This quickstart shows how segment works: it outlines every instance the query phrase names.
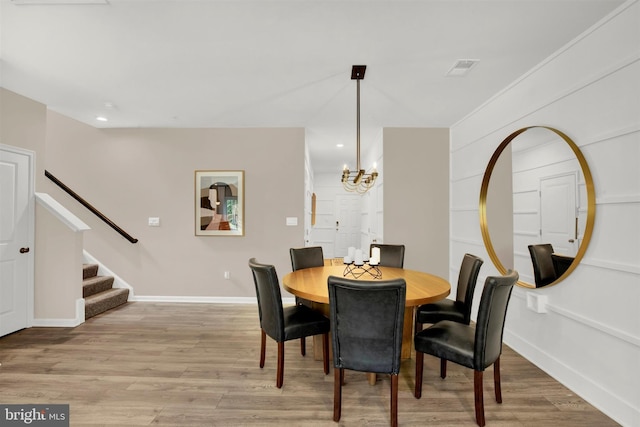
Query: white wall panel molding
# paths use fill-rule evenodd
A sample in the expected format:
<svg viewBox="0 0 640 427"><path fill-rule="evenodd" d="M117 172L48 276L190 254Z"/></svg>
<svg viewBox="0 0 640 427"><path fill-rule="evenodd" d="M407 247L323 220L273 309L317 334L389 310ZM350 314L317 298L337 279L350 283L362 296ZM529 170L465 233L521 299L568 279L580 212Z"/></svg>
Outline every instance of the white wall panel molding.
<svg viewBox="0 0 640 427"><path fill-rule="evenodd" d="M602 143L636 133L640 133L640 123L634 123L624 127L613 129L609 129L599 135L582 137L579 142L575 142L581 147L587 147L591 145Z"/></svg>
<svg viewBox="0 0 640 427"><path fill-rule="evenodd" d="M607 260L592 258L583 258L581 261L581 266L588 266L600 268L639 275L640 276L640 266L635 264L627 263L623 263ZM640 281L640 277L637 279Z"/></svg>
<svg viewBox="0 0 640 427"><path fill-rule="evenodd" d="M451 237L451 242L455 244L455 243L470 246L479 247L483 249L484 251L484 244L482 240L476 240L458 237Z"/></svg>
<svg viewBox="0 0 640 427"><path fill-rule="evenodd" d="M629 203L635 204L640 203L640 194L633 194L631 195L609 195L596 198L596 205L606 205L627 204L631 204Z"/></svg>
<svg viewBox="0 0 640 427"><path fill-rule="evenodd" d="M479 209L477 204L473 205L470 205L454 207L451 207L450 211L453 212L474 212L479 215L478 213L478 209Z"/></svg>
<svg viewBox="0 0 640 427"><path fill-rule="evenodd" d="M459 183L468 180L474 179L478 179L478 194L482 178L486 169L486 165L483 165L476 168L467 170L468 173L463 176L452 176L450 180L451 183Z"/></svg>
<svg viewBox="0 0 640 427"><path fill-rule="evenodd" d="M585 153L588 152L588 147L603 143L606 143L616 139L632 135L640 132L640 124L633 123L627 126L607 130L597 135L582 136L574 141ZM451 153L453 163L461 161L468 166L459 173L452 166L450 181L452 184L461 183L469 180L478 179L478 194L480 184L485 171L486 166L484 163L476 162L469 163L458 157L453 158L455 153L458 156L465 154L462 149L470 147L466 146L458 150L452 150ZM491 151L497 147L504 138L494 140L495 146ZM486 136L479 138L475 142L481 141ZM507 136L506 130L504 137ZM581 181L582 186L585 183Z"/></svg>
<svg viewBox="0 0 640 427"><path fill-rule="evenodd" d="M577 93L623 70L640 62L640 50L615 62L580 80L558 92L549 94L537 103L522 111L522 114L507 118L502 121L492 121L500 125L491 128L485 129L484 132L462 142L455 142L452 146L451 152L452 154L474 145L488 136L504 132L505 137L510 133L507 129L515 130L520 127L538 124L533 120L529 123L518 126L517 124L560 101ZM528 79L534 78L536 73L540 72L556 57L572 45L568 45L562 50L557 52L526 74L522 76L461 120L452 126L452 130L460 123L488 108L495 101L514 90L521 84L528 83ZM452 141L457 141L453 137L454 131L452 131ZM495 141L497 146L500 141Z"/></svg>
<svg viewBox="0 0 640 427"><path fill-rule="evenodd" d="M505 332L505 343L622 425L640 426L640 397L636 394L640 371L636 362L640 356L640 332L637 320L637 302L640 295L640 249L638 216L640 212L640 121L638 95L640 91L640 46L637 42L640 31L640 1L629 1L466 116L451 127L450 228L452 258L468 250L486 258L483 274L492 275L496 270L487 256L480 233L476 203L485 165L501 141L515 130L526 126L545 125L556 127L570 136L581 149L591 169L596 195L595 226L589 248L577 269L559 285L546 289L514 289ZM525 296L529 291L550 296L546 313L537 313L527 308ZM584 200L585 181L581 176L578 183L581 196L580 215L585 216ZM529 257L522 251L515 256L517 262ZM530 205L517 205L518 211L530 211ZM456 262L451 261L451 278L455 277Z"/></svg>
<svg viewBox="0 0 640 427"><path fill-rule="evenodd" d="M625 398L616 394L613 390L608 389L586 377L584 373L556 358L522 337L514 334L507 328L505 328L504 337L504 342L513 349L550 375L561 383L577 393L607 415L624 425L624 420L640 420L640 411L630 402Z"/></svg>
<svg viewBox="0 0 640 427"><path fill-rule="evenodd" d="M588 327L594 329L621 340L640 348L640 337L632 335L618 329L609 326L600 322L595 321L582 315L566 309L552 304L547 304L548 311L553 311L559 315L572 320Z"/></svg>
<svg viewBox="0 0 640 427"><path fill-rule="evenodd" d="M640 51L611 66L577 83L571 87L550 95L544 100L533 106L521 115L513 117L503 122L498 126L490 129L486 129L483 134L477 135L473 138L455 146L455 148L452 144L451 155L462 151L471 147L489 136L497 134L504 133L504 137L520 127L538 125L543 125L534 119L526 124L517 125L523 122L528 118L535 117L536 113L544 110L552 106L556 103L577 93L611 76L629 66L634 65L640 61ZM617 135L613 132L603 135L600 140L610 139L615 136L619 136L625 133L625 131L621 129ZM581 141L575 141L578 146L586 145L598 142L598 139L589 140L586 143L582 138ZM626 133L638 131L633 124L626 131ZM496 148L503 139L495 140ZM514 86L523 80L515 81Z"/></svg>

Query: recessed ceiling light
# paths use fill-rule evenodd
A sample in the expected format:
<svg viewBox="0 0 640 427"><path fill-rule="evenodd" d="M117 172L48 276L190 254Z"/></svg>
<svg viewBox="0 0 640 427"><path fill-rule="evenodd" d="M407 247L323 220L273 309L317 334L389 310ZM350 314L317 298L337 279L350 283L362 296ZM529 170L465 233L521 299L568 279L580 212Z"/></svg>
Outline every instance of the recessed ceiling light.
<svg viewBox="0 0 640 427"><path fill-rule="evenodd" d="M336 144L336 147L341 148L345 147L344 146L344 144L340 143Z"/></svg>
<svg viewBox="0 0 640 427"><path fill-rule="evenodd" d="M96 119L98 121L105 122L109 121L107 120L109 119L103 116L97 116Z"/></svg>
<svg viewBox="0 0 640 427"><path fill-rule="evenodd" d="M446 76L451 76L458 77L466 75L472 68L476 66L479 60L475 59L461 59L456 61L456 62L449 70L446 74Z"/></svg>

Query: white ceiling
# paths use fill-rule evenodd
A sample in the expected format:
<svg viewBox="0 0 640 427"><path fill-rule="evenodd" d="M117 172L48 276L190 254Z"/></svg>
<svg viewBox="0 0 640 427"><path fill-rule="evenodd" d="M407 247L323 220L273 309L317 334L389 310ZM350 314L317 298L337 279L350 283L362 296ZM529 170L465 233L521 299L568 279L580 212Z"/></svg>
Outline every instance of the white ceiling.
<svg viewBox="0 0 640 427"><path fill-rule="evenodd" d="M96 127L304 127L315 172L340 171L345 162L355 167L356 83L350 79L352 64L368 65L361 87L361 136L363 152L371 141L380 140L382 127L449 127L621 4L623 0L497 0L493 1L471 0L376 1L362 0L252 0L109 0L99 5L66 4L46 5L17 5L31 0L0 0L0 85L47 105L50 109ZM466 77L446 77L446 73L459 58L481 60ZM98 115L109 117L106 123L95 121Z"/></svg>

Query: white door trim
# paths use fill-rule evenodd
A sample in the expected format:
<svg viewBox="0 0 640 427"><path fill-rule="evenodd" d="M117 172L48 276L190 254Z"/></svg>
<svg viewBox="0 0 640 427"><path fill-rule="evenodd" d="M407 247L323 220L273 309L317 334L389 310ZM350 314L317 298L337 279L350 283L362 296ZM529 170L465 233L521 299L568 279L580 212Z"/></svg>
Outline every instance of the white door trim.
<svg viewBox="0 0 640 427"><path fill-rule="evenodd" d="M28 246L32 250L24 256L27 256L26 288L27 298L27 322L26 327L32 327L34 322L34 279L35 237L35 178L35 152L21 148L7 145L0 143L0 151L2 151L27 156L29 170L28 177L29 181L28 186L28 201L27 206L28 228L27 232Z"/></svg>

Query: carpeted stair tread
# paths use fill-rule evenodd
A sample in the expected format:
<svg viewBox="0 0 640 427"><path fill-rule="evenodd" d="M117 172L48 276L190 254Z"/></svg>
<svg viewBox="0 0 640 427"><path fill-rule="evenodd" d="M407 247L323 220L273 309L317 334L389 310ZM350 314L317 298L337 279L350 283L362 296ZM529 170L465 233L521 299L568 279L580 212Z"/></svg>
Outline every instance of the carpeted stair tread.
<svg viewBox="0 0 640 427"><path fill-rule="evenodd" d="M95 276L83 280L83 298L86 298L92 295L111 289L114 282L114 277L110 276Z"/></svg>
<svg viewBox="0 0 640 427"><path fill-rule="evenodd" d="M83 264L83 280L97 275L99 266L97 265L99 264Z"/></svg>
<svg viewBox="0 0 640 427"><path fill-rule="evenodd" d="M125 288L113 288L90 296L85 298L85 319L92 317L126 303L128 299L129 290Z"/></svg>
<svg viewBox="0 0 640 427"><path fill-rule="evenodd" d="M83 297L85 301L85 320L128 302L129 290L125 288L113 288L114 276L98 276L99 264L83 264Z"/></svg>

